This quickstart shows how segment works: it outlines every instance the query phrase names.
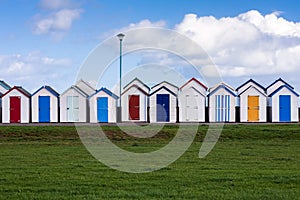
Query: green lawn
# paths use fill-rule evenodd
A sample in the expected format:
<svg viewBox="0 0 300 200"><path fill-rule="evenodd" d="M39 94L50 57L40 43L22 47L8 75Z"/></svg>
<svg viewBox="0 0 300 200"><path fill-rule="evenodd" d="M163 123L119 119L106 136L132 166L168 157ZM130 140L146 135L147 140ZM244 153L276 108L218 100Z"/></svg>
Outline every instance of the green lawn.
<svg viewBox="0 0 300 200"><path fill-rule="evenodd" d="M81 143L74 127L62 126L31 127L9 126L0 126L0 199L175 199L300 199L300 126L296 124L282 125L229 125L225 127L220 139L211 153L205 159L199 159L198 155L202 140L208 127L199 125L198 133L192 145L182 157L168 167L155 172L143 174L133 174L116 171L107 167L92 157ZM114 143L125 149L136 152L147 152L155 150L169 142L174 135L178 126L167 126L157 135L150 139L137 139L127 136L116 127L108 126L103 127ZM87 127L88 130L94 127Z"/></svg>

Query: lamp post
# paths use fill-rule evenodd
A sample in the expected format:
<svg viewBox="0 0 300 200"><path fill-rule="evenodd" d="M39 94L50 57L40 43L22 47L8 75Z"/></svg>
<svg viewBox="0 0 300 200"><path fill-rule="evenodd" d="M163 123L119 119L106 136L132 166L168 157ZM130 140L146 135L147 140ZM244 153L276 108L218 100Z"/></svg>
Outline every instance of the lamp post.
<svg viewBox="0 0 300 200"><path fill-rule="evenodd" d="M120 33L116 36L119 38L120 44L120 59L119 57L120 63L120 73L119 71L120 76L119 85L120 83L119 88L119 107L118 118L118 122L122 122L122 107L121 102L122 104L121 98L122 84L122 80L121 82L122 78L122 44L123 38L126 36L122 33Z"/></svg>

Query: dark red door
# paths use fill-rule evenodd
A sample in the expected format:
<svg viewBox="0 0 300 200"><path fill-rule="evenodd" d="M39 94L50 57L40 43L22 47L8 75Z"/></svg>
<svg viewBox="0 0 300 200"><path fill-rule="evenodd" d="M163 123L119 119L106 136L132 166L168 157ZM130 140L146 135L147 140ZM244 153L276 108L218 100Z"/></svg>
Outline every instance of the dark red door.
<svg viewBox="0 0 300 200"><path fill-rule="evenodd" d="M10 97L10 122L13 123L20 123L21 115L20 116L21 111L20 113L21 107L21 98L19 97Z"/></svg>
<svg viewBox="0 0 300 200"><path fill-rule="evenodd" d="M139 120L140 118L139 112L140 108L139 95L130 95L129 98L129 116L130 120Z"/></svg>

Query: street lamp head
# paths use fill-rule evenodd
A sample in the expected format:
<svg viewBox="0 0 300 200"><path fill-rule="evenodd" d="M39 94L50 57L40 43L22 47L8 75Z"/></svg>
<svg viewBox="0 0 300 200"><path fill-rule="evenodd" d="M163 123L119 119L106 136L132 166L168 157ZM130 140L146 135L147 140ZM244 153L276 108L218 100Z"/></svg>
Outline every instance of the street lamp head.
<svg viewBox="0 0 300 200"><path fill-rule="evenodd" d="M121 42L125 36L123 33L120 33L116 36L118 37Z"/></svg>

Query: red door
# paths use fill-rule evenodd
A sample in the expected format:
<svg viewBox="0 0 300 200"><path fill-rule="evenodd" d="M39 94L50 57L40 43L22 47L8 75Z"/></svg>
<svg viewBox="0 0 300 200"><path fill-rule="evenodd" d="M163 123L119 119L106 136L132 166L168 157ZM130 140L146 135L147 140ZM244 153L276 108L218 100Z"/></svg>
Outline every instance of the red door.
<svg viewBox="0 0 300 200"><path fill-rule="evenodd" d="M130 95L129 98L129 119L132 120L138 120L140 119L139 110L140 106L139 99L139 95Z"/></svg>
<svg viewBox="0 0 300 200"><path fill-rule="evenodd" d="M21 109L21 98L19 97L10 97L10 123L20 123L21 115L20 113Z"/></svg>

